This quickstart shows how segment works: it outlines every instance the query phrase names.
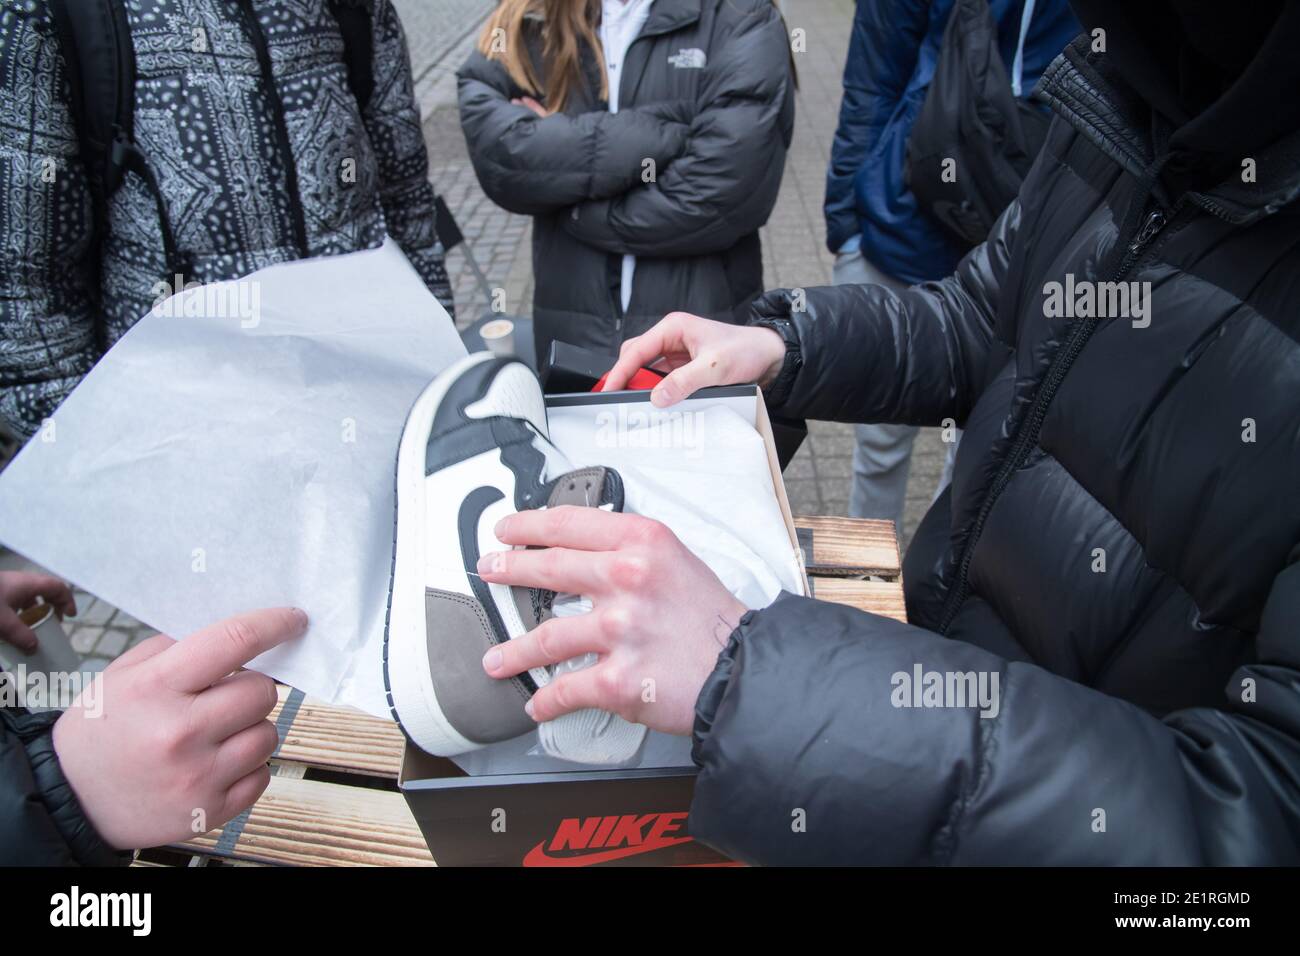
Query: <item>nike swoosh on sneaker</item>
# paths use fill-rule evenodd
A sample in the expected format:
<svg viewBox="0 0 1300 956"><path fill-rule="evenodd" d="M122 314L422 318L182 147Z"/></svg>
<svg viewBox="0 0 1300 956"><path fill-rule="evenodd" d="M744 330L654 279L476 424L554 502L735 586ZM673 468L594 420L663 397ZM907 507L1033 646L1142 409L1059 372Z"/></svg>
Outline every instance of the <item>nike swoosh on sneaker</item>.
<svg viewBox="0 0 1300 956"><path fill-rule="evenodd" d="M384 644L384 678L393 717L417 747L447 757L530 732L536 726L522 709L530 696L551 678L549 668L537 668L511 679L495 680L484 672L480 661L488 649L537 627L547 613L547 595L482 580L477 573L478 558L487 551L506 549L493 531L500 518L520 510L564 503L622 508L622 482L614 470L596 467L571 471L562 454L548 440L544 398L534 373L519 361L477 352L454 364L431 382L414 403L403 430L396 461L395 543Z"/></svg>

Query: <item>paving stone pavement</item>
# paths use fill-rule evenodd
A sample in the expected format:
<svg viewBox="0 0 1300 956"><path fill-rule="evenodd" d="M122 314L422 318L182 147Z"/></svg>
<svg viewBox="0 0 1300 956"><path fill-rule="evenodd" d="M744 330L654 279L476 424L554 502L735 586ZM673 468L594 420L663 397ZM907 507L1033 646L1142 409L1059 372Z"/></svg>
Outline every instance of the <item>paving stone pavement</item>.
<svg viewBox="0 0 1300 956"><path fill-rule="evenodd" d="M491 287L505 289L507 311L526 314L532 310L531 221L496 207L477 184L460 129L456 106L455 71L469 54L479 26L494 5L493 0L393 0L407 33L424 132L429 151L432 182L454 213ZM779 4L791 29L805 30L806 50L795 57L800 80L795 132L777 205L762 232L766 286L817 286L830 282L832 257L825 247L825 228L821 210L825 176L839 108L841 78L853 8L852 0L784 0ZM844 424L811 422L809 438L784 475L792 506L797 513L847 514L853 440L852 428ZM75 592L80 615L64 624L74 648L83 655L86 670L99 671L113 658L153 633L148 627L82 590ZM937 429L924 429L915 446L902 539L905 543L934 495L945 454ZM489 308L461 251L453 250L448 264L462 327ZM0 569L29 569L34 566L19 556L0 548Z"/></svg>

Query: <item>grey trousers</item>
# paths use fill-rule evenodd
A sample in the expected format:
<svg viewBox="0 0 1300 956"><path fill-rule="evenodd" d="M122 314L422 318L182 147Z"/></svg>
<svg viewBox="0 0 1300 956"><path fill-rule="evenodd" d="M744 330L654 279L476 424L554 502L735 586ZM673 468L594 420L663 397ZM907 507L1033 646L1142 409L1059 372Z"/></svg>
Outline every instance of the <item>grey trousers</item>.
<svg viewBox="0 0 1300 956"><path fill-rule="evenodd" d="M883 424L861 424L855 426L855 447L853 457L853 477L850 492L849 510L852 517L887 519L893 521L901 534L913 443L919 430L916 426ZM906 284L879 270L858 251L838 254L833 267L833 283L838 284L878 283L897 292L907 288ZM949 483L956 446L954 441L948 447L943 473L939 485L940 491Z"/></svg>

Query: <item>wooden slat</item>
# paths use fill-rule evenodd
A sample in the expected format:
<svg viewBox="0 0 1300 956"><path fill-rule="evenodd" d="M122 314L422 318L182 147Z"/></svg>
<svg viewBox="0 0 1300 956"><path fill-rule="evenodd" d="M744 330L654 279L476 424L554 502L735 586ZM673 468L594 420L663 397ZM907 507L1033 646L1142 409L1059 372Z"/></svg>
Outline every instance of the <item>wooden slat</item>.
<svg viewBox="0 0 1300 956"><path fill-rule="evenodd" d="M301 779L272 777L268 789L254 806L231 853L234 859L263 863L309 866L432 866L434 861L401 793ZM183 845L184 849L207 854L214 853L223 832L218 830L197 837Z"/></svg>
<svg viewBox="0 0 1300 956"><path fill-rule="evenodd" d="M394 722L374 717L349 708L330 705L308 698L301 705L276 756L280 759L328 769L396 779L400 766L404 737ZM280 703L269 717L273 722L277 720L290 689L280 686Z"/></svg>
<svg viewBox="0 0 1300 956"><path fill-rule="evenodd" d="M896 581L868 581L837 577L816 577L811 579L815 599L843 604L884 616L906 623L906 614L901 583Z"/></svg>
<svg viewBox="0 0 1300 956"><path fill-rule="evenodd" d="M900 558L893 522L828 516L794 516L795 527L805 534L812 531L812 554L805 554L806 567L809 574L857 577L872 575L895 578L900 572Z"/></svg>

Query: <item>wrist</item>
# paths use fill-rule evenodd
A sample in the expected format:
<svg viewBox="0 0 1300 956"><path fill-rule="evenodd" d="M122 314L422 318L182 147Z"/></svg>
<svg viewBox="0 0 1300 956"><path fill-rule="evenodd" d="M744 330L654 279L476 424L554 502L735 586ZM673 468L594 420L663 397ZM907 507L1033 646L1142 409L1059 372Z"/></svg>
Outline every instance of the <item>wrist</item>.
<svg viewBox="0 0 1300 956"><path fill-rule="evenodd" d="M759 326L755 328L758 333L757 340L760 344L760 352L763 362L763 371L757 378L757 383L764 391L768 391L780 373L786 358L786 344L779 332L768 326Z"/></svg>
<svg viewBox="0 0 1300 956"><path fill-rule="evenodd" d="M51 747L64 781L80 809L82 815L103 844L113 852L122 853L129 849L111 833L111 829L92 804L87 802L87 794L78 761L75 757L77 747L74 741L69 741L68 734L76 729L70 726L66 712L52 725L50 737Z"/></svg>
<svg viewBox="0 0 1300 956"><path fill-rule="evenodd" d="M779 406L786 400L803 365L802 351L797 327L788 316L765 316L751 320L751 326L770 332L781 342L781 350L774 368L770 365L764 378L759 383L770 406ZM764 344L770 343L772 337L764 337Z"/></svg>
<svg viewBox="0 0 1300 956"><path fill-rule="evenodd" d="M79 864L90 866L114 866L128 863L131 856L101 830L101 822L93 816L73 781L72 769L64 758L67 730L64 715L59 716L42 740L28 744L28 757L36 784L51 820L65 841L69 852Z"/></svg>
<svg viewBox="0 0 1300 956"><path fill-rule="evenodd" d="M704 750L711 735L715 716L719 706L728 689L735 666L735 659L745 632L745 626L753 620L756 611L746 609L737 624L728 635L722 648L714 660L713 665L696 697L694 718L691 733L693 739L692 760L697 766L704 767Z"/></svg>

